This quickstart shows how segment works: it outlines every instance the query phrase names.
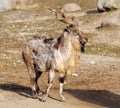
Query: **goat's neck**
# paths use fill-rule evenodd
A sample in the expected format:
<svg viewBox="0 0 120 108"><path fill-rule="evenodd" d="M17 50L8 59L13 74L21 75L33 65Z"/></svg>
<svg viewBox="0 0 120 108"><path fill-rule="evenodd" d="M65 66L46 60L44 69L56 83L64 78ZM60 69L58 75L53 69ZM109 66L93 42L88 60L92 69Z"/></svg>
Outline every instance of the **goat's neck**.
<svg viewBox="0 0 120 108"><path fill-rule="evenodd" d="M71 45L70 40L70 35L71 35L68 31L64 31L62 35L61 40L59 47L60 52L63 53L61 52L65 53L68 53L70 49Z"/></svg>

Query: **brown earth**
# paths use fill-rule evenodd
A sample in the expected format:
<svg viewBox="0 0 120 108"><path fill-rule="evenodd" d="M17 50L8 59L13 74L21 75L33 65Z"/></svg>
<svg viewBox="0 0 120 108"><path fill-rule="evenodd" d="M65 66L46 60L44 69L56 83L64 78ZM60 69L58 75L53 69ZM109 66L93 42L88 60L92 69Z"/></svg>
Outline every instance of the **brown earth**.
<svg viewBox="0 0 120 108"><path fill-rule="evenodd" d="M51 35L55 37L60 35L64 26L63 24L57 21L52 13L48 13L45 4L44 5L43 12L39 11L41 9L37 7L33 9L29 8L28 10L13 10L1 13L0 14L0 108L31 108L35 107L35 108L39 107L44 108L120 108L120 87L119 83L120 71L120 27L106 28L102 28L98 29L102 21L112 15L119 14L120 11L118 10L106 13L97 13L96 8L92 9L86 9L78 13L69 13L69 15L73 15L77 18L80 25L82 31L85 32L89 40L89 41L86 47L86 54L81 54L81 59L80 63L76 72L79 75L76 77L70 76L66 79L66 83L64 89L64 94L66 98L66 102L59 102L59 91L58 76L56 72L56 77L47 102L41 102L40 99L32 99L32 93L30 87L29 76L26 68L21 58L21 52L24 45L33 35L43 35L47 34ZM39 80L39 86L44 93L46 87L47 79L47 74L44 73Z"/></svg>
<svg viewBox="0 0 120 108"><path fill-rule="evenodd" d="M67 107L74 108L106 108L104 107L111 108L119 108L120 106L120 102L119 104L120 98L120 88L119 84L120 78L119 80L120 74L119 68L120 66L120 59L110 57L106 57L89 55L81 55L81 62L77 71L78 76L76 77L69 76L66 81L66 84L64 90L64 94L67 100L66 102L60 102L59 99L58 88L59 90L57 78L55 79L53 87L50 92L50 95L47 101L48 102L43 103L38 99L32 99L31 94L31 90L29 87L29 77L27 72L21 71L11 73L1 72L0 76L0 82L1 80L0 87L0 107L3 108L14 108L12 107L20 108L24 108L29 107L27 108L38 107L43 107L52 108L50 107L57 108L63 108ZM41 78L40 77L39 84L40 86L43 91L45 90L45 85L47 81L47 75L44 74Z"/></svg>

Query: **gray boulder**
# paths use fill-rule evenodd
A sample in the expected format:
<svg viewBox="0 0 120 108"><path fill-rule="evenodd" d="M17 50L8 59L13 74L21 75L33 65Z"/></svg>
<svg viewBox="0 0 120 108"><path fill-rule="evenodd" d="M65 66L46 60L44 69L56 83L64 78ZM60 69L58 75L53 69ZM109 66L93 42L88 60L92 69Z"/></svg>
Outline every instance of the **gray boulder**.
<svg viewBox="0 0 120 108"><path fill-rule="evenodd" d="M16 0L0 0L0 12L4 11L9 10L15 7L16 3Z"/></svg>
<svg viewBox="0 0 120 108"><path fill-rule="evenodd" d="M67 12L71 12L80 11L81 10L80 6L75 3L69 3L65 4L62 8L63 10Z"/></svg>
<svg viewBox="0 0 120 108"><path fill-rule="evenodd" d="M112 17L105 20L101 23L101 27L120 27L120 15L118 15L113 17Z"/></svg>
<svg viewBox="0 0 120 108"><path fill-rule="evenodd" d="M112 10L120 8L120 0L98 0L97 4L97 8L99 12L109 11Z"/></svg>
<svg viewBox="0 0 120 108"><path fill-rule="evenodd" d="M24 9L29 8L33 8L39 5L35 5L31 3L34 3L32 2L36 0L0 0L0 12L1 12L13 9L13 8L18 9ZM29 4L32 4L32 6L29 6Z"/></svg>

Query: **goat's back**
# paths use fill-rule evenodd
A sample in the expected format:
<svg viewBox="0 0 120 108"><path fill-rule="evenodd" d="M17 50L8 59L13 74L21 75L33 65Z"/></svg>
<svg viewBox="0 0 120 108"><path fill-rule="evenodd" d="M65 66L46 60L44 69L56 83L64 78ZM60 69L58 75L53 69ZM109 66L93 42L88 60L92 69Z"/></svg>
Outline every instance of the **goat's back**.
<svg viewBox="0 0 120 108"><path fill-rule="evenodd" d="M56 39L41 37L39 38L34 38L28 41L28 42L25 46L24 50L23 51L23 57L24 61L28 62L26 63L31 63L32 65L32 63L36 65L38 65L38 67L39 67L41 71L45 71L49 69L47 68L50 68L50 61L52 57L52 47L55 42Z"/></svg>

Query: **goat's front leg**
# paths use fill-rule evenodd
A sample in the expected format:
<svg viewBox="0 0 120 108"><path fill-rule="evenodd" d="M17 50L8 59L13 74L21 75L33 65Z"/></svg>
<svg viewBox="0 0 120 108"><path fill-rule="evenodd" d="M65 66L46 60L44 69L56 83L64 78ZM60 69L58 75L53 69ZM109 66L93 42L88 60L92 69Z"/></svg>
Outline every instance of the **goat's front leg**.
<svg viewBox="0 0 120 108"><path fill-rule="evenodd" d="M59 90L60 95L60 99L61 101L65 101L65 97L63 95L63 87L66 76L62 76L64 77L60 76L59 78L60 86L60 92Z"/></svg>
<svg viewBox="0 0 120 108"><path fill-rule="evenodd" d="M48 76L48 83L46 91L42 98L43 103L45 101L46 101L49 94L49 91L52 86L55 75L55 72L52 70L50 70Z"/></svg>

